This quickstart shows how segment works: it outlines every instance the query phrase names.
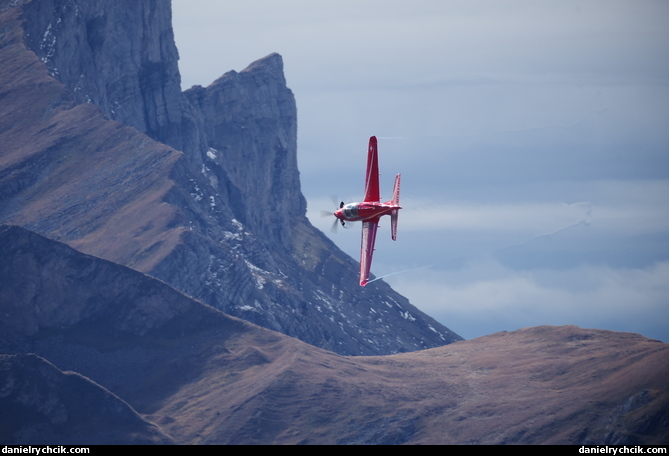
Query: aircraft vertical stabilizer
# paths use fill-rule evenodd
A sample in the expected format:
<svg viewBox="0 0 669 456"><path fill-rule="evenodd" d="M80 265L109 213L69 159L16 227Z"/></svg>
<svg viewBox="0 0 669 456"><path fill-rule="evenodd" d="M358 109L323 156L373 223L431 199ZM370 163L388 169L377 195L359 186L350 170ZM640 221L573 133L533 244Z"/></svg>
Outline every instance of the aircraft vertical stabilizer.
<svg viewBox="0 0 669 456"><path fill-rule="evenodd" d="M401 175L397 173L395 180L392 199L390 203L394 206L399 206L400 190L400 179ZM391 234L392 240L396 241L397 233L397 226L399 209L396 209L391 212Z"/></svg>
<svg viewBox="0 0 669 456"><path fill-rule="evenodd" d="M365 185L364 202L379 202L380 200L379 178L378 155L377 137L372 136L369 141Z"/></svg>
<svg viewBox="0 0 669 456"><path fill-rule="evenodd" d="M400 189L400 179L401 175L397 173L395 180L392 199L391 202L393 205L397 206L399 205Z"/></svg>

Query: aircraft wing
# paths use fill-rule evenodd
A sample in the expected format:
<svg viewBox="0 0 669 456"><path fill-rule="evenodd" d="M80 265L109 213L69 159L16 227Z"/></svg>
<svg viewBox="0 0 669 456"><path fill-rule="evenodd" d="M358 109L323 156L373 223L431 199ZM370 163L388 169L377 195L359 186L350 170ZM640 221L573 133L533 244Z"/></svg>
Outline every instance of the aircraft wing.
<svg viewBox="0 0 669 456"><path fill-rule="evenodd" d="M379 218L375 218L370 221L366 221L362 223L362 237L361 244L360 267L360 286L364 286L368 283L374 249L375 241Z"/></svg>
<svg viewBox="0 0 669 456"><path fill-rule="evenodd" d="M369 142L366 175L364 199L365 202L380 202L379 177L377 141L377 137L371 136Z"/></svg>

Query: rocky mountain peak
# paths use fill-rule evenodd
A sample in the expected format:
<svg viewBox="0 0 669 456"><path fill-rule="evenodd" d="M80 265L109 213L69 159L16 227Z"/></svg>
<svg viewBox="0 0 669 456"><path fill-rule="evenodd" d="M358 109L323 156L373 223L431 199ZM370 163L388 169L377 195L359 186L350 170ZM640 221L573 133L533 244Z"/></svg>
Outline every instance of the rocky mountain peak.
<svg viewBox="0 0 669 456"><path fill-rule="evenodd" d="M284 73L284 67L283 58L278 52L274 52L249 64L245 69L241 70L242 73L256 72L257 77L271 79L286 86L286 81ZM238 71L230 70L211 84L214 85L220 81L235 74L239 73Z"/></svg>
<svg viewBox="0 0 669 456"><path fill-rule="evenodd" d="M282 78L285 82L283 59L279 53L272 53L251 63L243 71L247 72L258 71L266 73L271 77L280 81Z"/></svg>
<svg viewBox="0 0 669 456"><path fill-rule="evenodd" d="M195 88L184 92L196 118L200 120L200 129L204 134L204 140L199 146L199 153L202 158L204 171L215 178L214 190L220 192L220 183L228 181L244 196L245 204L239 206L238 201L230 201L228 205L234 209L236 218L246 225L263 238L285 246L290 244L292 218L306 216L306 201L301 193L297 163L297 111L293 92L287 87L283 73L283 62L281 56L275 53L253 63L241 72L229 71L206 88Z"/></svg>

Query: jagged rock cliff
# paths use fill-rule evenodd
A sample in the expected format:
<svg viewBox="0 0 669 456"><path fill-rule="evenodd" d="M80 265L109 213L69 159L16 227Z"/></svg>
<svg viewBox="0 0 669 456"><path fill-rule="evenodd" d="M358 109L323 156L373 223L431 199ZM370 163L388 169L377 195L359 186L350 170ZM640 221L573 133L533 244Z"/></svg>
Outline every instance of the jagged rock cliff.
<svg viewBox="0 0 669 456"><path fill-rule="evenodd" d="M295 218L305 217L306 201L301 193L297 163L297 112L293 94L287 86L283 73L283 62L280 55L272 54L253 63L241 73L233 71L227 73L206 88L196 86L184 92L206 136L206 144L199 145L200 151L205 151L203 172L211 177L212 187L216 188L223 179L228 180L244 197L229 200L238 219L259 237L275 245L291 246L293 236L291 225ZM224 170L226 175L222 175L215 170Z"/></svg>
<svg viewBox="0 0 669 456"><path fill-rule="evenodd" d="M461 338L411 305L381 280L361 289L356 284L357 264L310 224L305 215L307 206L299 188L295 100L284 79L282 58L277 54L264 57L240 72L228 72L208 87L195 87L181 94L179 87L178 56L171 31L169 2L159 1L7 0L0 2L0 61L0 222L20 225L89 253L143 271L223 311L341 354L384 354L428 348L452 342Z"/></svg>

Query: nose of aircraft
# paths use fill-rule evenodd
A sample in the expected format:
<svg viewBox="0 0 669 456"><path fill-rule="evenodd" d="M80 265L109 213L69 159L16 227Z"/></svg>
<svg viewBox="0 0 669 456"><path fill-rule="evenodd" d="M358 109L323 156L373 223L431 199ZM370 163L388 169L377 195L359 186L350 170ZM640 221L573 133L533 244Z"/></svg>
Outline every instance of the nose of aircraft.
<svg viewBox="0 0 669 456"><path fill-rule="evenodd" d="M342 209L339 209L334 212L335 217L339 219L342 219L343 215L342 213Z"/></svg>

